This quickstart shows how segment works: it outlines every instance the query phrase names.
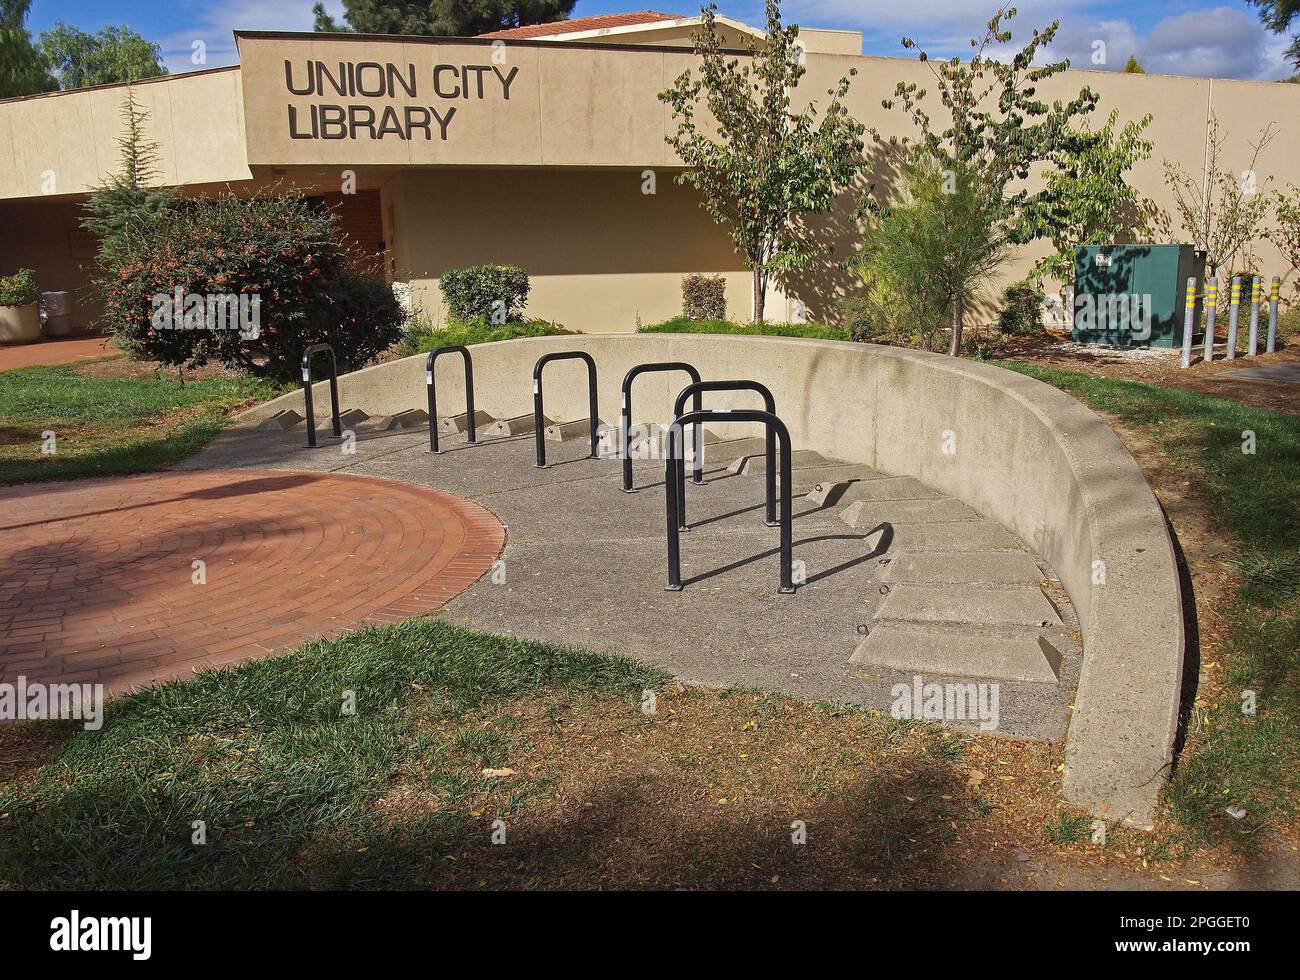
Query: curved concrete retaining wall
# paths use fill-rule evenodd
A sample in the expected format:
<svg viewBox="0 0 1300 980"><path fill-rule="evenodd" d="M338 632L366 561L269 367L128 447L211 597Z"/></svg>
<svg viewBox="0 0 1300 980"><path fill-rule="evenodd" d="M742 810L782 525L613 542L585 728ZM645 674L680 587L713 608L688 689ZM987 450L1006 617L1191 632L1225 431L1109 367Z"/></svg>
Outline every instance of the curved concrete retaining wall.
<svg viewBox="0 0 1300 980"><path fill-rule="evenodd" d="M1009 528L1056 569L1076 608L1084 634L1084 661L1067 741L1064 796L1106 818L1148 825L1171 764L1183 663L1184 637L1178 573L1163 514L1136 462L1104 422L1072 397L1041 382L985 364L892 347L783 338L663 334L612 335L605 334L522 339L473 347L477 407L496 418L532 412L532 365L545 352L582 349L593 355L600 371L600 419L617 425L620 383L627 369L647 361L688 361L707 379L752 378L770 387L796 446L924 481ZM341 405L384 415L426 406L422 355L362 370L340 379ZM547 416L564 421L587 416L585 367L576 360L549 364L544 379ZM633 391L634 423L665 420L686 377L657 373L640 376ZM437 378L440 414L464 411L461 359L440 358ZM756 396L729 393L706 396L706 407L759 407ZM262 418L281 408L303 408L300 391L252 409L245 418ZM316 405L329 407L327 385L316 388Z"/></svg>

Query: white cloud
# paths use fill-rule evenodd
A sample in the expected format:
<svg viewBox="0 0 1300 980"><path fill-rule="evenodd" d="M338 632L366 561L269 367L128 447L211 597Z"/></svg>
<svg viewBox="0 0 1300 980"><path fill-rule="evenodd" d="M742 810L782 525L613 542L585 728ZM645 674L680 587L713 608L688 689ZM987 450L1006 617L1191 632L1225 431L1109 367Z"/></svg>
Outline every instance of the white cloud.
<svg viewBox="0 0 1300 980"><path fill-rule="evenodd" d="M160 39L166 66L172 73L233 64L238 60L232 32L237 29L252 30L312 31L313 27L312 0L215 0L196 19L192 29L179 31ZM191 58L194 41L202 41L206 48L206 64L195 64ZM325 8L338 19L342 15L342 0L325 0Z"/></svg>

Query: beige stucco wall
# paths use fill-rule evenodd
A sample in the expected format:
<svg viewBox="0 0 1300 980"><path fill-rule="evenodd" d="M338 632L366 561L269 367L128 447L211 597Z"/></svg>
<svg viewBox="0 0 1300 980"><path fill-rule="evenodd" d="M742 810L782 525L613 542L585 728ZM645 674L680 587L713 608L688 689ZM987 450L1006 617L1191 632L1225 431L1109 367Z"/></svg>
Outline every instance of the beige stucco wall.
<svg viewBox="0 0 1300 980"><path fill-rule="evenodd" d="M750 316L749 275L737 258L727 235L700 210L695 192L678 185L666 171L654 177L654 193L644 193L648 183L641 171L507 170L408 170L391 180L384 192L392 198L398 227L392 240L398 277L416 283L416 300L436 322L441 316L441 297L436 283L443 270L490 262L518 264L530 272L533 287L526 313L587 332L626 331L675 316L681 311L680 280L687 273L726 274L730 312L741 319Z"/></svg>
<svg viewBox="0 0 1300 980"><path fill-rule="evenodd" d="M119 151L117 140L122 132L121 110L127 86L115 85L0 102L0 198L35 198L87 192L118 169ZM158 144L158 173L162 184L175 186L247 179L250 175L245 151L241 75L238 69L220 69L138 82L133 86L137 102L148 114L147 136Z"/></svg>

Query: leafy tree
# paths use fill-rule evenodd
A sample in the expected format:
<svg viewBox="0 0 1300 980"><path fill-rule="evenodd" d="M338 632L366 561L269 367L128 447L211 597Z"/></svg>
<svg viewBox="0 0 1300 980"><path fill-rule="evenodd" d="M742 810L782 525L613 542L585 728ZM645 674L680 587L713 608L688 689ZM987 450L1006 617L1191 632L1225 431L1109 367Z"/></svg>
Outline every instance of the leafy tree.
<svg viewBox="0 0 1300 980"><path fill-rule="evenodd" d="M883 338L918 343L931 351L948 316L956 329L963 311L975 303L1008 254L1012 242L1002 218L1003 208L995 189L983 184L962 164L936 158L920 147L901 165L898 186L885 206L868 205L868 212L875 218L858 255L858 267L867 289L868 316ZM954 174L950 167L963 167Z"/></svg>
<svg viewBox="0 0 1300 980"><path fill-rule="evenodd" d="M320 3L314 4L315 30L323 32L353 31L363 33L445 36L474 36L492 31L563 20L571 13L576 0L344 0L344 26L335 22Z"/></svg>
<svg viewBox="0 0 1300 980"><path fill-rule="evenodd" d="M1125 73L1145 74L1146 71L1137 60L1135 56L1130 55L1125 65L1124 70Z"/></svg>
<svg viewBox="0 0 1300 980"><path fill-rule="evenodd" d="M165 75L167 71L161 64L161 48L124 25L106 27L93 35L60 21L49 31L41 34L40 43L41 52L53 69L63 90L106 84L128 82Z"/></svg>
<svg viewBox="0 0 1300 980"><path fill-rule="evenodd" d="M97 260L100 278L96 283L102 291L109 287L126 257L133 253L136 242L147 236L153 227L165 220L175 199L171 191L156 186L158 179L158 144L145 138L145 126L149 114L135 101L133 89L128 85L120 112L124 129L118 140L120 165L119 172L104 179L85 204L82 226L97 236L99 242Z"/></svg>
<svg viewBox="0 0 1300 980"><path fill-rule="evenodd" d="M1300 21L1300 0L1247 0L1248 3L1260 8L1260 19L1272 32L1280 34L1290 29L1293 22ZM1300 67L1300 35L1292 41L1285 55L1298 67Z"/></svg>
<svg viewBox="0 0 1300 980"><path fill-rule="evenodd" d="M701 193L703 206L716 223L728 225L736 248L752 271L754 320L763 322L765 293L771 277L810 267L822 250L797 226L801 217L830 210L838 193L853 184L863 170L863 126L849 114L844 104L853 70L828 92L830 100L820 118L814 103L795 113L790 105L805 70L796 25L782 26L778 0L767 0L765 37L760 43L750 44L750 58L740 59L724 54L724 41L716 26L716 4L702 8L703 24L694 39L699 75L687 69L658 97L672 108L678 129L666 139L689 169L676 179ZM711 123L696 123L701 107L706 111Z"/></svg>
<svg viewBox="0 0 1300 980"><path fill-rule="evenodd" d="M1044 190L1026 203L1021 227L1031 237L1045 237L1052 241L1053 252L1036 263L1032 275L1040 282L1049 277L1061 284L1062 300L1073 275L1076 248L1081 245L1099 245L1136 240L1150 234L1149 205L1126 180L1126 175L1137 162L1149 157L1154 145L1142 135L1152 118L1150 113L1137 122L1129 122L1117 131L1118 110L1114 110L1099 130L1084 128L1067 132L1061 146L1050 155L1052 166L1046 173Z"/></svg>
<svg viewBox="0 0 1300 980"><path fill-rule="evenodd" d="M50 73L48 65L25 26L31 0L0 0L0 98L9 98L56 90L59 85Z"/></svg>
<svg viewBox="0 0 1300 980"><path fill-rule="evenodd" d="M1231 267L1239 252L1257 239L1270 212L1270 198L1265 189L1272 176L1258 177L1257 164L1259 156L1275 135L1271 123L1264 128L1255 142L1249 143L1252 153L1246 168L1238 173L1226 165L1225 156L1228 149L1228 134L1221 129L1216 114L1211 113L1204 169L1189 174L1181 165L1165 159L1163 163L1165 181L1173 197L1175 213L1182 228L1175 229L1172 218L1166 214L1161 216L1160 229L1165 236L1173 239L1184 233L1196 248L1205 252L1209 275L1216 276L1220 267Z"/></svg>
<svg viewBox="0 0 1300 980"><path fill-rule="evenodd" d="M1276 200L1276 214L1274 226L1269 232L1269 237L1285 260L1289 263L1292 271L1300 270L1300 188L1291 185L1286 192L1279 191Z"/></svg>
<svg viewBox="0 0 1300 980"><path fill-rule="evenodd" d="M1044 191L1029 191L1029 172L1069 144L1072 120L1091 113L1099 97L1085 86L1070 102L1044 102L1036 97L1037 84L1067 70L1069 61L1034 65L1039 50L1052 42L1060 23L1055 21L1043 31L1035 30L1029 43L1008 58L995 49L1013 38L1003 24L1015 16L1016 8L1003 5L988 22L983 37L970 39L974 56L965 63L956 57L935 63L922 49L918 56L930 69L942 106L942 121L935 122L925 109L926 90L913 83L899 83L892 98L883 101L885 109L900 108L918 131L916 139L884 139L873 127L871 136L891 157L908 161L918 149L953 180L972 180L978 184L1002 236L1023 243L1039 233L1022 219L1029 204ZM953 290L951 354L959 353L964 322L964 301L970 290ZM917 48L914 39L904 38L904 48Z"/></svg>

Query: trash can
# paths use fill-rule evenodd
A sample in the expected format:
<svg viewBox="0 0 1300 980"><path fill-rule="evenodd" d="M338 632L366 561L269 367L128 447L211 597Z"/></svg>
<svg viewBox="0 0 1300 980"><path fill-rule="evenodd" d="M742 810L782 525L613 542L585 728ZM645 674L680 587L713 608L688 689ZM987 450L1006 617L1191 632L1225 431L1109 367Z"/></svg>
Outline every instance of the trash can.
<svg viewBox="0 0 1300 980"><path fill-rule="evenodd" d="M1132 245L1082 246L1077 249L1075 263L1075 299L1072 338L1076 342L1129 346L1180 347L1184 321L1184 302L1188 277L1203 281L1206 256L1189 245Z"/></svg>
<svg viewBox="0 0 1300 980"><path fill-rule="evenodd" d="M70 292L65 291L47 291L40 294L44 334L48 337L64 337L72 334L71 315L72 304Z"/></svg>

